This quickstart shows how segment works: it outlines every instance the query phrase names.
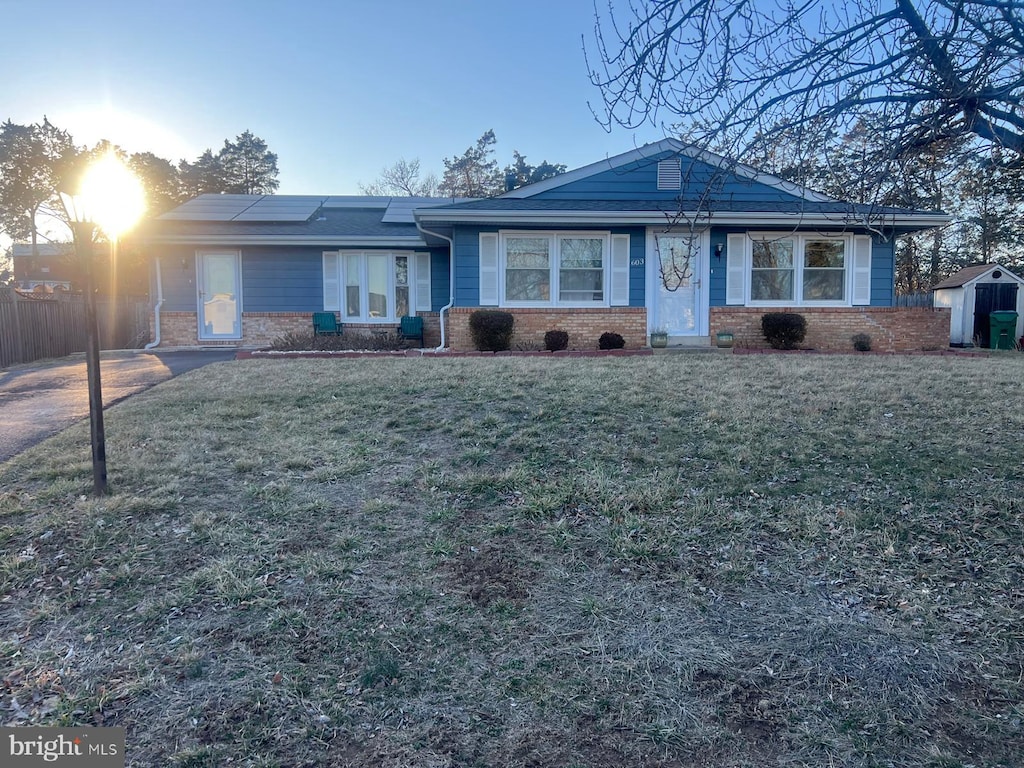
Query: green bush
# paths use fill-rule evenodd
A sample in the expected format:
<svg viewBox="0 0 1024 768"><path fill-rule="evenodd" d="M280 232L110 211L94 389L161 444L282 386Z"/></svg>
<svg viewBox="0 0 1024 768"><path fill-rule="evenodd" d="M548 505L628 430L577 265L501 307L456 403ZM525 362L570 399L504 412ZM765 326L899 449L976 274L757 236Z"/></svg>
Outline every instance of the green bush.
<svg viewBox="0 0 1024 768"><path fill-rule="evenodd" d="M604 332L599 339L599 349L606 350L617 349L621 349L625 347L625 341L621 334L610 332Z"/></svg>
<svg viewBox="0 0 1024 768"><path fill-rule="evenodd" d="M567 350L569 337L567 332L558 330L552 330L545 333L544 338L544 345L546 350L551 351Z"/></svg>
<svg viewBox="0 0 1024 768"><path fill-rule="evenodd" d="M469 325L474 345L477 350L496 352L510 350L513 332L514 316L510 313L497 310L477 310L470 315Z"/></svg>
<svg viewBox="0 0 1024 768"><path fill-rule="evenodd" d="M796 349L805 338L807 325L805 317L796 313L773 312L762 315L761 326L763 334L772 348L786 350Z"/></svg>
<svg viewBox="0 0 1024 768"><path fill-rule="evenodd" d="M858 333L851 336L851 341L855 350L857 351L866 352L871 350L872 341L871 336L865 333Z"/></svg>

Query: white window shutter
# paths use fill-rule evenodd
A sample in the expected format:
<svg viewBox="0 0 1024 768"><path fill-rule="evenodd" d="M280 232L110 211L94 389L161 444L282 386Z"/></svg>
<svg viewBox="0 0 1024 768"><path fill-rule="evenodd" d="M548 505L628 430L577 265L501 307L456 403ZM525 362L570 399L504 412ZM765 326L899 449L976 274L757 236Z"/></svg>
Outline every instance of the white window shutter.
<svg viewBox="0 0 1024 768"><path fill-rule="evenodd" d="M337 252L323 252L323 281L324 311L337 311L341 310L340 303L339 257Z"/></svg>
<svg viewBox="0 0 1024 768"><path fill-rule="evenodd" d="M479 237L479 256L480 260L479 281L479 302L481 306L498 306L498 287L499 282L498 253L498 235L494 233L481 233Z"/></svg>
<svg viewBox="0 0 1024 768"><path fill-rule="evenodd" d="M611 235L610 306L629 306L630 251L630 236L626 234Z"/></svg>
<svg viewBox="0 0 1024 768"><path fill-rule="evenodd" d="M726 305L744 305L745 294L746 260L745 252L747 236L741 233L739 234L729 234L727 238L726 294Z"/></svg>
<svg viewBox="0 0 1024 768"><path fill-rule="evenodd" d="M852 305L870 305L871 295L871 258L872 242L870 236L855 236L852 275Z"/></svg>
<svg viewBox="0 0 1024 768"><path fill-rule="evenodd" d="M419 312L427 312L432 309L431 294L430 253L415 253L415 310Z"/></svg>

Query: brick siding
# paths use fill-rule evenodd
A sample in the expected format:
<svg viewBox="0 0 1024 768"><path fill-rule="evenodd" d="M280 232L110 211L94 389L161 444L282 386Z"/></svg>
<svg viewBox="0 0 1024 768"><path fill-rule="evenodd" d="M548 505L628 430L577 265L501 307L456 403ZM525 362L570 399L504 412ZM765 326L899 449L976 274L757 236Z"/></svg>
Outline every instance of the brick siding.
<svg viewBox="0 0 1024 768"><path fill-rule="evenodd" d="M942 308L813 308L807 307L776 309L741 307L711 307L710 312L711 339L720 330L732 330L737 347L764 348L768 346L760 330L761 316L769 311L791 311L804 315L809 325L803 347L827 350L852 350L852 334L865 333L871 336L874 351L897 352L943 349L949 347L949 310ZM564 309L517 308L506 310L515 316L513 348L542 349L545 331L563 330L569 333L569 349L594 349L602 332L610 331L622 334L629 349L647 345L647 316L645 307ZM311 331L311 313L242 313L243 338L239 340L202 340L198 338L196 312L162 312L161 317L161 346L233 346L264 347L289 332L304 333ZM469 328L469 315L478 308L452 308L447 317L447 347L456 350L473 350ZM424 313L425 347L432 348L440 345L439 313ZM386 329L397 330L397 326L373 324L343 324L352 333Z"/></svg>
<svg viewBox="0 0 1024 768"><path fill-rule="evenodd" d="M806 348L849 351L853 349L851 338L854 334L865 333L871 336L872 350L884 352L908 352L926 350L946 349L949 345L950 314L948 309L940 308L857 307L851 308L819 308L809 307L787 308L714 307L709 311L712 340L719 331L731 330L735 337L735 346L749 348L765 348L769 346L760 330L761 316L772 311L794 312L803 315L807 322L807 334L802 346Z"/></svg>
<svg viewBox="0 0 1024 768"><path fill-rule="evenodd" d="M243 339L222 340L199 340L198 333L197 314L193 312L161 312L161 346L229 346L264 347L269 345L276 339L290 333L310 333L312 329L312 312L291 313L244 312L242 316ZM420 313L424 318L424 347L437 346L440 342L440 331L438 313ZM343 328L354 333L368 333L373 330L385 330L397 331L399 325L356 323L345 323ZM151 335L155 332L152 314L150 315Z"/></svg>
<svg viewBox="0 0 1024 768"><path fill-rule="evenodd" d="M596 349L602 332L613 332L622 334L627 348L645 347L647 343L647 318L646 309L641 307L620 307L616 308L585 308L569 309L525 308L501 309L512 314L515 318L512 348L543 349L544 334L550 330L561 330L569 333L569 349ZM453 350L470 350L474 349L469 327L469 316L480 308L457 307L452 309L448 318L447 345Z"/></svg>

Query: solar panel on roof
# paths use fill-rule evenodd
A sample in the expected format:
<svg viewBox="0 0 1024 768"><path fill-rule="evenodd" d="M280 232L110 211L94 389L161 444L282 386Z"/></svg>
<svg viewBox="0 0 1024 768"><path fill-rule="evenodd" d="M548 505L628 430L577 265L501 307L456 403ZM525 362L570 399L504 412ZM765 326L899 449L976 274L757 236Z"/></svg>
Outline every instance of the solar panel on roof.
<svg viewBox="0 0 1024 768"><path fill-rule="evenodd" d="M197 221L295 222L308 220L320 207L324 198L313 196L214 195L213 195L207 194L190 201L159 218L164 220Z"/></svg>
<svg viewBox="0 0 1024 768"><path fill-rule="evenodd" d="M321 206L323 199L318 197L302 196L272 197L268 196L257 201L233 219L239 221L304 221L310 218Z"/></svg>
<svg viewBox="0 0 1024 768"><path fill-rule="evenodd" d="M406 197L397 197L392 199L382 219L383 223L415 223L413 212L417 209L434 207L450 204L458 200L451 198L428 198Z"/></svg>
<svg viewBox="0 0 1024 768"><path fill-rule="evenodd" d="M218 221L230 221L260 199L260 196L240 195L215 195L207 194L189 201L159 218L166 220Z"/></svg>
<svg viewBox="0 0 1024 768"><path fill-rule="evenodd" d="M247 211L234 217L231 221L248 222L297 222L306 221L312 216L316 209L314 207L313 211L287 212Z"/></svg>

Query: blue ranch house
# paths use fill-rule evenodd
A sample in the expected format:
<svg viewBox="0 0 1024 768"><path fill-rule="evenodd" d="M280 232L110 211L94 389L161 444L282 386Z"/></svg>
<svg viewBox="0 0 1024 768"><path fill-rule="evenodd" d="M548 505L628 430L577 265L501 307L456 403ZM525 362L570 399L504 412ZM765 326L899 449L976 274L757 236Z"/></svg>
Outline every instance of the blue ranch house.
<svg viewBox="0 0 1024 768"><path fill-rule="evenodd" d="M153 258L154 336L162 345L265 345L288 332L310 332L312 312L334 312L345 329L367 331L396 328L403 316L423 316L428 346L469 350L468 317L478 308L501 308L515 315L515 344L539 348L546 330L568 330L571 348L593 348L604 331L620 332L631 347L644 346L652 330L664 330L674 344L709 345L720 330L732 332L738 344L761 347L760 318L766 311L798 311L808 319L808 346L849 350L851 334L869 333L877 350L901 351L948 345L948 311L894 307L894 238L949 222L944 213L844 203L668 138L493 198L473 200L331 196L203 195L152 221L145 234Z"/></svg>

